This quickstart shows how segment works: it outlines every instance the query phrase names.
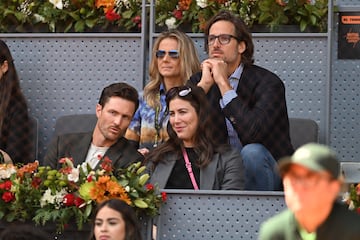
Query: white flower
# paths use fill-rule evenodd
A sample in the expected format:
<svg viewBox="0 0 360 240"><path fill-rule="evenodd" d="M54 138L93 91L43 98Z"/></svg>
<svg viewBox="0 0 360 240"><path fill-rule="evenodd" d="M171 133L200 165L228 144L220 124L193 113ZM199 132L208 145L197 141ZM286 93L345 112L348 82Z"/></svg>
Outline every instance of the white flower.
<svg viewBox="0 0 360 240"><path fill-rule="evenodd" d="M36 21L45 23L46 21L46 20L43 16L38 14L34 14L34 16L36 20Z"/></svg>
<svg viewBox="0 0 360 240"><path fill-rule="evenodd" d="M206 8L208 5L208 1L206 0L196 0L197 5L201 8Z"/></svg>
<svg viewBox="0 0 360 240"><path fill-rule="evenodd" d="M1 165L0 170L0 179L6 179L10 178L11 175L15 173L16 173L16 169L13 165L9 165L3 164L5 165Z"/></svg>
<svg viewBox="0 0 360 240"><path fill-rule="evenodd" d="M355 209L355 205L353 201L350 201L349 206L349 208L348 206L349 210L354 210Z"/></svg>
<svg viewBox="0 0 360 240"><path fill-rule="evenodd" d="M78 183L80 172L79 168L72 168L72 169L70 173L69 175L68 173L68 180L76 183L77 181Z"/></svg>
<svg viewBox="0 0 360 240"><path fill-rule="evenodd" d="M61 189L61 191L56 193L54 197L55 199L56 208L59 209L61 206L63 202L63 200L65 196L68 192L64 189Z"/></svg>
<svg viewBox="0 0 360 240"><path fill-rule="evenodd" d="M122 6L120 5L124 6L129 9L130 5L131 7L129 0L116 0L115 3L116 6Z"/></svg>
<svg viewBox="0 0 360 240"><path fill-rule="evenodd" d="M174 23L176 23L176 19L173 17L166 19L165 24L167 25L168 29L174 29L176 28L176 24Z"/></svg>
<svg viewBox="0 0 360 240"><path fill-rule="evenodd" d="M97 173L100 177L101 176L105 175L106 171L103 169L99 170L98 169Z"/></svg>
<svg viewBox="0 0 360 240"><path fill-rule="evenodd" d="M73 161L67 157L65 159L64 157L66 165L69 167L74 168Z"/></svg>
<svg viewBox="0 0 360 240"><path fill-rule="evenodd" d="M89 174L88 173L88 167L90 167L91 168L88 163L89 162L83 162L80 166L82 169L85 175ZM78 167L79 169L79 164Z"/></svg>
<svg viewBox="0 0 360 240"><path fill-rule="evenodd" d="M42 197L41 196L40 202L40 206L43 207L49 204L55 205L55 208L58 209L62 206L61 205L63 202L64 197L67 193L68 192L64 189L60 189L62 190L60 192L56 192L54 196L53 194L52 196L51 189L47 189Z"/></svg>
<svg viewBox="0 0 360 240"><path fill-rule="evenodd" d="M51 189L47 189L42 197L41 196L40 202L40 206L43 207L47 205L48 204L54 204L55 202L55 195L54 197L51 193Z"/></svg>
<svg viewBox="0 0 360 240"><path fill-rule="evenodd" d="M53 4L56 8L61 9L63 9L63 4L62 0L49 0L49 2Z"/></svg>
<svg viewBox="0 0 360 240"><path fill-rule="evenodd" d="M350 200L350 193L348 192L346 192L342 194L342 202L348 202L346 201Z"/></svg>

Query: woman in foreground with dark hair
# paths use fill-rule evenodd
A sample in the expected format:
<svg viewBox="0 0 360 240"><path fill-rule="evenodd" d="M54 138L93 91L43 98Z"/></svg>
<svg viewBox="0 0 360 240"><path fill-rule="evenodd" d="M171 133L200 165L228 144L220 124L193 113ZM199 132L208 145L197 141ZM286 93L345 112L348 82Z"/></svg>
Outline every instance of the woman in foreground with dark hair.
<svg viewBox="0 0 360 240"><path fill-rule="evenodd" d="M34 150L34 144L32 134L31 125L29 117L27 104L24 96L21 90L19 80L11 53L8 47L4 41L0 40L0 149L7 153L14 163L27 163L35 161Z"/></svg>
<svg viewBox="0 0 360 240"><path fill-rule="evenodd" d="M141 240L141 233L139 224L138 219L136 215L134 210L129 205L122 201L118 199L111 199L103 202L99 204L94 214L93 220L92 224L93 224L91 233L90 240L104 240L102 239L111 240Z"/></svg>
<svg viewBox="0 0 360 240"><path fill-rule="evenodd" d="M169 113L169 121L168 128L169 140L156 148L147 157L147 162L151 175L151 183L158 184L159 188L172 189L189 189L228 190L243 190L245 175L242 160L239 152L232 148L228 145L215 142L213 135L218 133L213 131L213 123L209 117L209 106L204 91L198 87L181 86L170 89L167 94L166 98L166 102Z"/></svg>

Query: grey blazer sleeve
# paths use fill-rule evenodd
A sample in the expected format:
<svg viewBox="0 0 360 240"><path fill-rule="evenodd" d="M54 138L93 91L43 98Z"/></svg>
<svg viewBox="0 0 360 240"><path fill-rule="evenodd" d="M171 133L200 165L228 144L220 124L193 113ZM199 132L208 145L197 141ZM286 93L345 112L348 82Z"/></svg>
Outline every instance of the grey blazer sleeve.
<svg viewBox="0 0 360 240"><path fill-rule="evenodd" d="M245 172L242 159L240 153L236 149L232 149L219 155L219 165L217 169L217 179L219 180L220 190L244 190L245 182Z"/></svg>

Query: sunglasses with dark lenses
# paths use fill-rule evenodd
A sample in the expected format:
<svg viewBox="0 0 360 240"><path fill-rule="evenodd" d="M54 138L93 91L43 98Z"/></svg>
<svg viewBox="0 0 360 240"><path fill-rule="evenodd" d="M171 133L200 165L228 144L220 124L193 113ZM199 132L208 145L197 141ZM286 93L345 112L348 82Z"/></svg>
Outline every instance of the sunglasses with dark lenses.
<svg viewBox="0 0 360 240"><path fill-rule="evenodd" d="M156 52L156 56L157 58L161 58L165 57L166 54L172 58L179 58L179 51L177 50L171 50L167 51L163 50L157 50Z"/></svg>

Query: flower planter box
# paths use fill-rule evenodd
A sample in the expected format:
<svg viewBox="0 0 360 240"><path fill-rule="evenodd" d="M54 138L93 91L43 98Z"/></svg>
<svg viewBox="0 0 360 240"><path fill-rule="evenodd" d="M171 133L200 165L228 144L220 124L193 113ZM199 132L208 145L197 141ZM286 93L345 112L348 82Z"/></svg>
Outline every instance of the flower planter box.
<svg viewBox="0 0 360 240"><path fill-rule="evenodd" d="M91 224L84 224L82 229L78 230L76 222L71 222L65 226L64 231L59 232L56 223L47 223L43 226L36 225L33 221L23 221L25 222L19 221L7 222L0 219L0 233L5 229L11 226L15 226L16 228L20 229L24 226L29 226L43 231L49 235L50 239L65 240L73 240L77 239L80 240L84 240L89 239L91 232ZM142 238L144 240L151 239L152 223L152 219L147 217L140 218Z"/></svg>
<svg viewBox="0 0 360 240"><path fill-rule="evenodd" d="M299 25L281 25L275 26L272 30L268 25L256 24L258 25L253 25L250 29L251 32L254 33L317 33L319 32L316 28L312 27L308 27L302 32Z"/></svg>
<svg viewBox="0 0 360 240"><path fill-rule="evenodd" d="M19 230L24 226L29 226L43 231L48 234L51 239L64 240L84 239L84 240L89 238L90 234L90 226L91 225L87 224L84 225L82 230L78 230L76 226L76 223L69 223L65 228L63 232L59 232L58 233L56 224L51 223L47 223L45 226L41 226L35 225L35 223L31 221L24 221L26 222L16 221L12 222L0 221L0 232L1 232L5 229L11 226L16 226Z"/></svg>

